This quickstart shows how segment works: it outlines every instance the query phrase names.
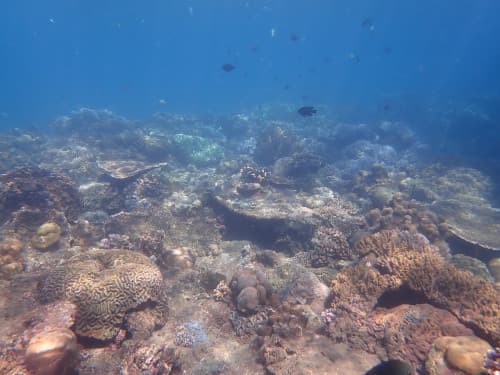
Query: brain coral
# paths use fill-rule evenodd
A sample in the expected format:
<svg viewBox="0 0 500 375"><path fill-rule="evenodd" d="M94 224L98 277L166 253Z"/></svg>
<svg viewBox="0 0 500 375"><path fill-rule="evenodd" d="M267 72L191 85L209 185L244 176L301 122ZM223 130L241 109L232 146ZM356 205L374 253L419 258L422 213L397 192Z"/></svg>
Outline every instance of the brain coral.
<svg viewBox="0 0 500 375"><path fill-rule="evenodd" d="M112 250L92 249L83 254L72 257L68 261L52 270L39 286L39 295L42 302L46 303L61 299L68 300L74 303L78 308L74 328L77 334L102 340L111 339L117 334L126 313L131 309L136 308L149 301L162 313L162 308L166 306L164 302L164 285L161 272L147 257L139 253L125 250Z"/></svg>
<svg viewBox="0 0 500 375"><path fill-rule="evenodd" d="M449 311L456 316L458 320L475 331L479 335L495 342L500 341L500 292L494 288L494 284L473 275L467 271L460 270L445 261L435 248L424 242L421 236L399 231L382 231L366 237L356 245L359 255L365 255L356 266L338 273L332 283L332 308L360 312L364 315L372 311L384 293L406 289L421 296L426 302Z"/></svg>

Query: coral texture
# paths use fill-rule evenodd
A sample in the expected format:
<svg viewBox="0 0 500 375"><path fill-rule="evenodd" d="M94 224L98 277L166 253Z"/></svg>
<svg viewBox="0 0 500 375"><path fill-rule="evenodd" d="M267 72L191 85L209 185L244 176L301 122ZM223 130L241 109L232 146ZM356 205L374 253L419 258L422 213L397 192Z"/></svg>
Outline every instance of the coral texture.
<svg viewBox="0 0 500 375"><path fill-rule="evenodd" d="M40 285L40 299L44 302L49 302L60 299L66 299L77 305L78 310L74 328L77 334L103 340L111 339L117 334L127 311L136 308L149 301L155 303L160 307L163 305L163 278L158 268L146 257L139 253L123 250L107 250L95 249L69 259L67 262L51 271L48 276Z"/></svg>
<svg viewBox="0 0 500 375"><path fill-rule="evenodd" d="M409 292L422 297L427 302L438 307L446 309L452 313L464 324L474 329L476 333L490 340L495 341L500 339L500 296L493 284L474 276L469 272L460 270L444 261L437 251L417 235L412 235L406 232L382 231L359 240L356 247L360 254L366 256L354 268L340 272L332 282L332 308L350 311L355 310L364 315L370 313L384 293L393 292L407 288Z"/></svg>

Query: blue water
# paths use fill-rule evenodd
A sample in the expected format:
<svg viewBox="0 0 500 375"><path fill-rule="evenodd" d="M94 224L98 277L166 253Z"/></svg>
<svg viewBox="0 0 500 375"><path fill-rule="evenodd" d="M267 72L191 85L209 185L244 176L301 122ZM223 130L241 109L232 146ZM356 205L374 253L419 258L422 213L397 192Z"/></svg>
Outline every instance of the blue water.
<svg viewBox="0 0 500 375"><path fill-rule="evenodd" d="M4 127L19 126L42 126L56 116L81 107L106 108L126 116L146 117L157 111L231 113L247 109L284 103L295 105L323 105L333 113L346 111L371 113L381 109L419 108L452 100L480 97L499 97L500 35L500 2L493 0L354 1L314 0L309 1L287 0L259 1L245 0L152 0L148 1L72 0L45 1L18 0L2 2L0 30L0 125ZM223 63L231 63L236 67L230 73L220 69Z"/></svg>

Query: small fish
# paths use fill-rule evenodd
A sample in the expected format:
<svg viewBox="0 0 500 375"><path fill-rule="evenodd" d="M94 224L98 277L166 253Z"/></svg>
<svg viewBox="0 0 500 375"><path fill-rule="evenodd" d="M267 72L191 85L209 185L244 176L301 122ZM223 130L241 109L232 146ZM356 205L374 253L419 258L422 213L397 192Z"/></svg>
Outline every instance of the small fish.
<svg viewBox="0 0 500 375"><path fill-rule="evenodd" d="M360 61L360 57L356 54L352 52L349 55L349 59L354 62L357 63L361 62Z"/></svg>
<svg viewBox="0 0 500 375"><path fill-rule="evenodd" d="M270 31L270 35L273 39L274 38L276 34L276 30L273 28L272 27Z"/></svg>
<svg viewBox="0 0 500 375"><path fill-rule="evenodd" d="M229 63L226 63L221 66L222 70L224 70L226 72L230 72L235 69L235 66Z"/></svg>
<svg viewBox="0 0 500 375"><path fill-rule="evenodd" d="M392 52L392 48L388 46L387 46L383 48L383 53L386 55L390 55Z"/></svg>
<svg viewBox="0 0 500 375"><path fill-rule="evenodd" d="M313 106L303 106L297 110L297 113L304 117L310 117L314 114L318 112L317 111Z"/></svg>
<svg viewBox="0 0 500 375"><path fill-rule="evenodd" d="M49 22L53 24L55 24L55 20L53 18L49 18Z"/></svg>
<svg viewBox="0 0 500 375"><path fill-rule="evenodd" d="M294 42L300 41L301 37L300 39L300 36L295 33L292 33L290 36L290 40Z"/></svg>
<svg viewBox="0 0 500 375"><path fill-rule="evenodd" d="M167 101L164 99L159 99L159 104L163 105L167 104Z"/></svg>
<svg viewBox="0 0 500 375"><path fill-rule="evenodd" d="M380 363L364 374L366 375L414 375L415 373L411 366L407 363L400 360L391 360L385 361Z"/></svg>
<svg viewBox="0 0 500 375"><path fill-rule="evenodd" d="M364 28L370 30L368 31L373 31L375 30L375 26L373 24L373 20L370 18L366 18L362 20L361 26Z"/></svg>

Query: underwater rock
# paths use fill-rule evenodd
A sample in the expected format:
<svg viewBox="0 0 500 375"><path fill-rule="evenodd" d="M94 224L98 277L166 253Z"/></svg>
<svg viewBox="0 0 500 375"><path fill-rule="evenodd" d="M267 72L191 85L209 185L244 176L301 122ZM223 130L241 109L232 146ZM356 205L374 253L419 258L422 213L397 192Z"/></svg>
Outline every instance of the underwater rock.
<svg viewBox="0 0 500 375"><path fill-rule="evenodd" d="M174 155L178 157L182 161L199 166L205 166L217 163L225 155L222 147L209 139L198 136L179 133L173 136Z"/></svg>
<svg viewBox="0 0 500 375"><path fill-rule="evenodd" d="M167 163L146 164L142 162L138 161L130 160L108 160L98 162L98 167L105 171L110 178L117 181L129 181L133 180L137 178L141 175L153 169L163 167L167 165Z"/></svg>
<svg viewBox="0 0 500 375"><path fill-rule="evenodd" d="M63 328L42 332L32 337L28 344L25 355L25 362L28 369L35 375L69 375L74 372L79 361L79 353L75 334L70 329Z"/></svg>
<svg viewBox="0 0 500 375"><path fill-rule="evenodd" d="M122 324L125 314L132 309L151 305L161 310L165 307L164 298L164 287L163 278L157 266L142 254L125 250L109 250L93 249L69 259L64 263L50 271L39 287L39 297L42 302L46 303L62 299L68 300L77 305L78 309L74 328L77 335L103 340L112 339L118 332Z"/></svg>
<svg viewBox="0 0 500 375"><path fill-rule="evenodd" d="M31 245L35 248L39 250L46 250L50 248L54 245L60 240L61 236L61 230L60 226L56 223L52 222L46 222L40 226L37 230L36 234L32 237L31 241Z"/></svg>
<svg viewBox="0 0 500 375"><path fill-rule="evenodd" d="M445 336L436 339L433 344L428 354L427 360L425 364L425 368L430 375L438 375L453 371L461 371L466 374L473 375L480 374L483 369L483 362L486 355L491 346L485 341L473 336L461 336L453 337Z"/></svg>

